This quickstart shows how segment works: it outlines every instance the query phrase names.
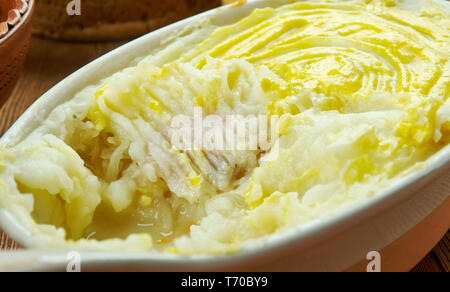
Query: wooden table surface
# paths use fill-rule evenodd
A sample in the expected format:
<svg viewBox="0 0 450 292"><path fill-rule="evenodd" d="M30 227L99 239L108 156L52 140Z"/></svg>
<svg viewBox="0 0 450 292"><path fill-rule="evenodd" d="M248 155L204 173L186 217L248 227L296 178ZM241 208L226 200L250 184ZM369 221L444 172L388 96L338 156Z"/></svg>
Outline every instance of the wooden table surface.
<svg viewBox="0 0 450 292"><path fill-rule="evenodd" d="M33 38L31 42L30 52L23 72L12 96L0 111L0 136L2 136L5 132L28 107L39 97L54 85L68 75L72 73L82 66L122 44L120 43L98 43L92 44L64 43L46 40L38 38ZM418 272L450 272L450 232L445 237L441 242L413 271ZM15 250L20 248L17 244L9 239L8 236L0 231L1 236L0 245L0 250Z"/></svg>

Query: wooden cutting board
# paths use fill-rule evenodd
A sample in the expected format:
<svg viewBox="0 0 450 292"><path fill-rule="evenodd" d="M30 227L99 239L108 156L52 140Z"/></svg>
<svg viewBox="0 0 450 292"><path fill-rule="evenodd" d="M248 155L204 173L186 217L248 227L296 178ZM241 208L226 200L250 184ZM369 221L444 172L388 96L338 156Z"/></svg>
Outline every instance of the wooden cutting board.
<svg viewBox="0 0 450 292"><path fill-rule="evenodd" d="M65 77L91 61L122 44L121 42L109 43L86 43L80 44L56 42L33 37L31 44L30 51L24 70L12 96L0 111L0 137L34 101L49 89ZM448 233L442 241L414 270L424 272L450 272L450 233ZM8 238L8 236L0 231L0 250L13 250L20 249L19 245Z"/></svg>

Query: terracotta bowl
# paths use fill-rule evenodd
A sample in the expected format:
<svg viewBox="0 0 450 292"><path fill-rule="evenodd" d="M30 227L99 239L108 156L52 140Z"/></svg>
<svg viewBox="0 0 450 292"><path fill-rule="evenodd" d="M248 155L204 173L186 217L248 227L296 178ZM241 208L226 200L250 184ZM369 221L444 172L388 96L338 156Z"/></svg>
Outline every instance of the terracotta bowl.
<svg viewBox="0 0 450 292"><path fill-rule="evenodd" d="M34 9L35 0L1 0L0 3L0 109L12 92L17 81L20 73L23 67L28 50L31 33L31 20Z"/></svg>

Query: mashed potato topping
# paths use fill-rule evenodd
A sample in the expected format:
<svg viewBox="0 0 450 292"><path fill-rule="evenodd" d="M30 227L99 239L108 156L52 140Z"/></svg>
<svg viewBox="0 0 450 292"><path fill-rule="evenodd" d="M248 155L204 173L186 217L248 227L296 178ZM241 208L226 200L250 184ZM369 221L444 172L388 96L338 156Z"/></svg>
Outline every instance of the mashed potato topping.
<svg viewBox="0 0 450 292"><path fill-rule="evenodd" d="M301 1L257 10L234 24L221 27L207 24L173 41L164 48L142 59L139 63L81 91L70 101L57 107L40 127L17 145L0 150L0 207L13 213L43 246L117 250L146 251L153 250L185 254L228 253L262 242L269 236L333 214L373 196L400 178L423 167L427 159L450 143L450 64L450 21L447 4L427 0L413 8L410 1L371 0L359 1L330 1ZM178 149L170 142L174 132L170 122L178 115L193 115L196 107L201 107L205 115L280 116L276 127L281 138L268 149L215 151Z"/></svg>

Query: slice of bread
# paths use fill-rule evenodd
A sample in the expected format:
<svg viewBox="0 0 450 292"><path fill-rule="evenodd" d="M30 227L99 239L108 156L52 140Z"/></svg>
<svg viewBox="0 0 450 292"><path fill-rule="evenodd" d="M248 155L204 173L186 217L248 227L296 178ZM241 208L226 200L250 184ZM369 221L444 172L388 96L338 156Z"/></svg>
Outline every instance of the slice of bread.
<svg viewBox="0 0 450 292"><path fill-rule="evenodd" d="M33 23L35 34L55 39L77 41L101 41L126 39L136 37L163 26L176 21L221 5L221 0L132 0L81 0L81 15L70 16L67 12L67 7L71 0L38 0Z"/></svg>

